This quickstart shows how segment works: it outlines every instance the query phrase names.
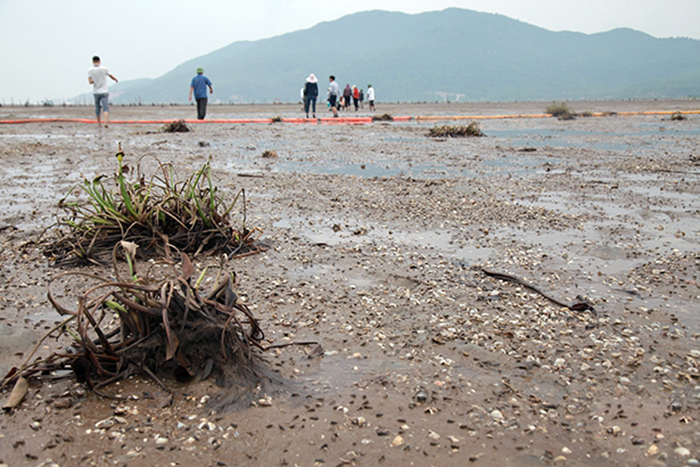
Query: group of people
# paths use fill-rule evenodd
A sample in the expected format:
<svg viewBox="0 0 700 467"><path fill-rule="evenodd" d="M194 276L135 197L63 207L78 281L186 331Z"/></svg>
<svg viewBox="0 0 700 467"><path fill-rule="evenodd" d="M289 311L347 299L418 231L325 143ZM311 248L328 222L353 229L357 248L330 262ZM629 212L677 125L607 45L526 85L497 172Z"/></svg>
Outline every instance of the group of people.
<svg viewBox="0 0 700 467"><path fill-rule="evenodd" d="M333 74L329 78L330 83L327 96L328 106L334 117L338 117L338 110L347 109L353 104L356 112L362 106L366 96L370 111L375 111L375 91L371 84L368 85L367 92L354 86L346 85L342 92ZM93 91L98 127L103 123L106 128L109 116L109 106L108 77L118 83L117 78L111 74L107 68L101 65L101 59L97 56L93 56L93 66L88 71L88 82L93 85ZM208 100L207 95L208 88L209 94L213 94L213 84L205 75L202 67L196 69L196 75L191 81L189 91L189 102L194 96L197 106L197 118L201 120L205 119ZM318 87L318 80L314 74L310 74L301 91L304 104L304 110L308 119L310 109L314 119L316 116L316 105L319 94Z"/></svg>
<svg viewBox="0 0 700 467"><path fill-rule="evenodd" d="M93 65L88 71L88 82L93 85L93 93L95 105L95 110L98 126L108 126L109 110L109 106L108 77L118 83L117 78L111 74L105 66L101 65L101 61L99 56L93 56ZM201 67L196 69L196 75L191 81L189 92L189 101L192 101L193 95L196 101L197 107L197 118L202 121L206 115L206 109L208 101L207 94L207 88L212 95L213 91L213 83L204 75L204 71Z"/></svg>
<svg viewBox="0 0 700 467"><path fill-rule="evenodd" d="M330 84L327 91L327 100L329 109L333 112L333 117L338 117L338 111L344 109L348 109L353 102L356 111L363 106L365 95L364 90L357 88L354 84L352 88L347 83L342 93L334 75L329 76ZM301 92L304 105L304 112L309 119L309 111L312 110L312 117L316 118L316 105L319 93L318 88L318 79L312 72L306 80ZM368 86L366 97L368 101L370 111L375 111L375 94L374 89L370 83Z"/></svg>

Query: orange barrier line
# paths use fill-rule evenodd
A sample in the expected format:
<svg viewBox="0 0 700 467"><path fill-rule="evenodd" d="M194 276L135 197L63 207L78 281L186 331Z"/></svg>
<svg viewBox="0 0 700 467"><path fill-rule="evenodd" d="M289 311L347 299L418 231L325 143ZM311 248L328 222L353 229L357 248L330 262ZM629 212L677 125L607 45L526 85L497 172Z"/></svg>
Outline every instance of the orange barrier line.
<svg viewBox="0 0 700 467"><path fill-rule="evenodd" d="M314 118L282 118L282 122L287 123L297 123L316 124L318 123L318 119Z"/></svg>
<svg viewBox="0 0 700 467"><path fill-rule="evenodd" d="M191 119L184 119L184 122L188 124L197 124L210 123L227 124L258 123L270 123L274 120L270 118L249 118L245 119L211 119L207 120ZM111 120L109 124L168 124L178 120ZM85 120L90 123L95 123L95 120Z"/></svg>
<svg viewBox="0 0 700 467"><path fill-rule="evenodd" d="M457 120L491 120L514 119L541 119L553 117L549 114L520 114L460 116L440 115L418 116L401 116L393 117L394 122L404 122L413 120L420 121ZM281 118L282 123L303 124L373 124L373 117L325 117L316 119L298 118ZM79 123L96 124L95 119L73 118L27 118L11 120L0 119L0 124L56 123ZM258 123L273 123L273 118L238 118L234 119L210 119L206 120L186 119L185 122L189 124L235 124ZM612 113L619 116L652 115L672 115L678 113L685 115L700 114L700 110L687 110L683 111L620 111ZM173 123L173 119L165 120L111 120L109 124L164 124ZM595 117L610 116L611 112L595 112L589 115Z"/></svg>
<svg viewBox="0 0 700 467"><path fill-rule="evenodd" d="M91 119L80 119L58 118L38 118L36 119L28 119L10 120L6 120L0 119L0 124L16 124L39 123L95 123L95 120Z"/></svg>
<svg viewBox="0 0 700 467"><path fill-rule="evenodd" d="M329 117L325 118L318 119L322 123L344 124L342 123L351 124L367 124L372 123L372 117Z"/></svg>
<svg viewBox="0 0 700 467"><path fill-rule="evenodd" d="M208 119L210 120L186 119L185 122L188 123L198 124L211 123L237 124L254 123L272 123L274 119L270 118L239 118L237 119ZM162 123L170 123L173 121L171 120Z"/></svg>
<svg viewBox="0 0 700 467"><path fill-rule="evenodd" d="M552 116L549 114L511 114L509 115L479 116L418 116L414 117L417 121L426 120L478 120L501 119L515 119L538 118L548 118Z"/></svg>
<svg viewBox="0 0 700 467"><path fill-rule="evenodd" d="M689 114L700 114L700 110L691 110L689 111L620 111L616 113L619 115L625 115L623 116L630 115L672 115L678 113L686 115Z"/></svg>

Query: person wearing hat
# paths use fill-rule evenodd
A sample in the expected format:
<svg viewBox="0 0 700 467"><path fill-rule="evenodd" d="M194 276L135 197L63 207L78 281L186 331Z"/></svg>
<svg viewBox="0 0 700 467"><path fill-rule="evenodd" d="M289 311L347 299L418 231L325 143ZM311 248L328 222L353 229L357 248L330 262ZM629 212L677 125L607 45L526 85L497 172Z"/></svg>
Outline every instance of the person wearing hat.
<svg viewBox="0 0 700 467"><path fill-rule="evenodd" d="M309 108L312 107L312 112L313 118L316 118L315 114L316 112L316 103L318 95L318 80L314 74L310 74L306 80L305 85L303 92L304 98L304 110L306 114L306 118L309 118Z"/></svg>
<svg viewBox="0 0 700 467"><path fill-rule="evenodd" d="M192 79L189 94L189 101L192 101L193 92L195 97L197 105L197 117L199 120L203 120L206 114L207 100L207 86L211 94L213 91L212 82L207 77L203 75L203 68L200 67L196 69L197 75Z"/></svg>

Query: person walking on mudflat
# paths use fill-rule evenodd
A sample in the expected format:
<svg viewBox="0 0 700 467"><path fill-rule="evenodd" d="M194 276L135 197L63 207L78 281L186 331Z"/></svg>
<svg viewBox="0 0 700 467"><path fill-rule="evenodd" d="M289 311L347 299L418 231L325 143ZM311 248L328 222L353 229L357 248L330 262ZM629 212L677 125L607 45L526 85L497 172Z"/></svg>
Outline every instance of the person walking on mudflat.
<svg viewBox="0 0 700 467"><path fill-rule="evenodd" d="M193 92L195 97L197 105L197 119L202 120L206 117L207 98L207 87L209 88L210 94L213 94L213 88L212 83L207 77L203 75L203 68L199 67L196 71L197 75L192 79L189 94L189 101L192 101Z"/></svg>
<svg viewBox="0 0 700 467"><path fill-rule="evenodd" d="M313 118L316 118L316 103L318 95L318 80L314 74L310 74L305 83L305 86L303 91L304 97L304 109L306 114L306 118L309 118L309 107L312 106L312 112Z"/></svg>
<svg viewBox="0 0 700 467"><path fill-rule="evenodd" d="M95 106L95 110L98 126L102 126L102 114L104 117L104 126L107 127L109 115L109 97L107 76L116 82L118 82L117 78L111 74L107 68L101 65L101 61L99 56L92 56L93 66L88 71L88 81L93 87L93 91Z"/></svg>
<svg viewBox="0 0 700 467"><path fill-rule="evenodd" d="M328 99L330 106L332 112L334 117L338 117L338 111L336 107L338 98L341 94L340 88L335 80L335 76L331 75L329 78L330 84L328 90Z"/></svg>
<svg viewBox="0 0 700 467"><path fill-rule="evenodd" d="M374 89L371 84L368 84L367 94L367 98L369 105L369 110L371 111L375 111L375 104L374 106L375 98L375 93Z"/></svg>
<svg viewBox="0 0 700 467"><path fill-rule="evenodd" d="M343 97L344 107L347 111L347 109L350 105L350 104L352 97L352 91L349 84L346 84L346 86L343 91Z"/></svg>

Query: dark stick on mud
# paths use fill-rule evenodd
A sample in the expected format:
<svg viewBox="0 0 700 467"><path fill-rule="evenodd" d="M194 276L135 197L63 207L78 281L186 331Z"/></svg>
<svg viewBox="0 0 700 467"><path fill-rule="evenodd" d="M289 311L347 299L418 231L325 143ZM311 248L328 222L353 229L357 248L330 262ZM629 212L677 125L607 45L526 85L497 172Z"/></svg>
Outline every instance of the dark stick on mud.
<svg viewBox="0 0 700 467"><path fill-rule="evenodd" d="M488 276L497 279L518 284L540 295L551 302L561 307L567 308L573 311L590 311L596 314L596 312L592 305L582 300L578 297L580 301L569 305L557 300L541 291L537 288L521 279L511 275L491 271L481 268L481 271Z"/></svg>

